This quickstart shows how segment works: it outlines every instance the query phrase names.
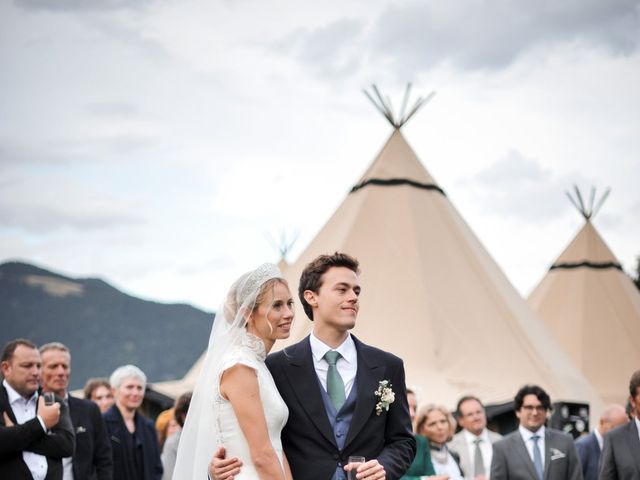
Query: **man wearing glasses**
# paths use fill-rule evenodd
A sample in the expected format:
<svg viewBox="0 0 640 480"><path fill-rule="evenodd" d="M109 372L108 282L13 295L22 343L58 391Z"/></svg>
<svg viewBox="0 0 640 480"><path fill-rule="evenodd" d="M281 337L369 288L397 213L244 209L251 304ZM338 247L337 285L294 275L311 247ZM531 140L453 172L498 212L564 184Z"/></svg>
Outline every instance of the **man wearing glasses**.
<svg viewBox="0 0 640 480"><path fill-rule="evenodd" d="M545 424L551 404L549 396L541 387L534 385L526 385L519 390L514 399L515 412L519 422L519 428L494 445L493 457L491 467L491 480L583 480L582 471L572 437L558 430L547 428Z"/></svg>

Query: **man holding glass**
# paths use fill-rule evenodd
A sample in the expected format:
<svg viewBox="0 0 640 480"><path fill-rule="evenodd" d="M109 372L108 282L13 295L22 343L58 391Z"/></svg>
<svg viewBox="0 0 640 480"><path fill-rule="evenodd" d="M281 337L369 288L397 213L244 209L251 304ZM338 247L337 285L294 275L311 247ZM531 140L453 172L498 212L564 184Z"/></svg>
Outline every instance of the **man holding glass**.
<svg viewBox="0 0 640 480"><path fill-rule="evenodd" d="M0 478L15 480L59 480L63 478L62 458L73 454L75 438L68 410L60 397L45 403L45 397L37 393L41 374L41 359L39 351L33 343L24 339L17 339L7 343L2 352L1 366L4 379L0 391Z"/></svg>

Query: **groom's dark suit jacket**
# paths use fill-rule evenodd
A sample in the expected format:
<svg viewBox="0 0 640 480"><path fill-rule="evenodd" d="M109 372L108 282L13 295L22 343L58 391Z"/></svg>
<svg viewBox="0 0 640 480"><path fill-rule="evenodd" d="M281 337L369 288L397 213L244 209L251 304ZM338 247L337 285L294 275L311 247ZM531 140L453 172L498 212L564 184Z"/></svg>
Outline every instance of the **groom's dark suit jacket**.
<svg viewBox="0 0 640 480"><path fill-rule="evenodd" d="M385 467L387 480L399 479L409 467L415 454L415 440L412 433L406 395L405 376L402 360L391 354L364 344L352 336L357 350L358 367L356 377L357 395L356 406L344 448L339 450L323 403L320 384L314 368L309 338L268 356L266 362L282 397L289 408L288 422L282 432L283 447L292 471L293 478L297 480L331 479L338 465L345 465L350 455L364 456L367 460L376 459ZM388 409L377 416L375 407L379 399L374 394L382 380L389 380L395 395L395 400Z"/></svg>
<svg viewBox="0 0 640 480"><path fill-rule="evenodd" d="M39 421L36 417L22 424L18 424L8 399L7 391L0 383L0 479L23 480L31 480L32 476L29 469L23 460L22 451L29 451L46 456L48 466L46 480L62 480L63 475L62 458L71 456L74 450L75 442L74 432L69 415L68 407L64 403L63 399L56 397L61 406L60 420L48 433L44 431ZM6 412L11 421L15 425L6 427L2 412Z"/></svg>

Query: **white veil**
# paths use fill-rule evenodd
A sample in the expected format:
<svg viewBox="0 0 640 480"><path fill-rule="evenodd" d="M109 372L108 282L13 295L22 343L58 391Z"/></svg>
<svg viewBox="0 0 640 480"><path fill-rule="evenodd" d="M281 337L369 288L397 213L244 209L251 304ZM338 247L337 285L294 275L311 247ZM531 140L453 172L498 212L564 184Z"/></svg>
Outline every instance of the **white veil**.
<svg viewBox="0 0 640 480"><path fill-rule="evenodd" d="M284 278L276 265L266 263L254 270L244 274L231 286L226 298L216 313L205 358L194 391L184 426L181 434L174 473L173 480L201 480L207 478L207 469L213 454L220 444L218 428L215 416L214 403L218 388L218 371L227 352L241 344L243 338L246 334L246 314L253 310L262 285L269 280L276 278Z"/></svg>

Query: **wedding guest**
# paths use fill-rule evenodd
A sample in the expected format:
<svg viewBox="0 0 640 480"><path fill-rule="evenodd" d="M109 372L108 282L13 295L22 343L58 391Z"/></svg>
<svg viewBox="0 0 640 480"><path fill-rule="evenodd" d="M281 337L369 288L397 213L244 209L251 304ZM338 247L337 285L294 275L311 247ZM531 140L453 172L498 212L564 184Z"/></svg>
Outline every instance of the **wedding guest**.
<svg viewBox="0 0 640 480"><path fill-rule="evenodd" d="M600 472L602 452L604 437L608 432L620 425L628 423L629 419L622 405L613 404L606 407L600 415L599 424L590 434L582 436L575 440L575 444L582 468L584 480L597 480Z"/></svg>
<svg viewBox="0 0 640 480"><path fill-rule="evenodd" d="M416 421L415 432L427 438L430 451L430 458L436 475L448 476L449 480L462 480L463 474L460 467L458 455L448 449L447 443L451 436L452 425L450 417L450 413L445 407L432 404L428 404L419 408L416 417Z"/></svg>
<svg viewBox="0 0 640 480"><path fill-rule="evenodd" d="M174 406L161 412L156 419L155 425L159 443L160 449L162 451L166 442L166 440L180 428L174 417Z"/></svg>
<svg viewBox="0 0 640 480"><path fill-rule="evenodd" d="M0 479L27 480L44 478L54 480L62 480L63 476L62 458L72 455L75 445L74 431L66 404L59 396L51 405L45 404L44 397L38 393L38 386L41 375L41 357L36 345L26 339L16 339L7 343L2 352L0 363L3 379L0 388Z"/></svg>
<svg viewBox="0 0 640 480"><path fill-rule="evenodd" d="M416 453L413 461L406 473L402 476L400 480L419 480L425 477L430 477L436 474L431 459L430 449L427 438L416 431L415 429ZM414 391L408 388L407 391L407 399L412 423L415 421L416 413L418 407L417 398Z"/></svg>
<svg viewBox="0 0 640 480"><path fill-rule="evenodd" d="M110 443L103 418L97 405L90 400L78 398L69 395L68 390L71 371L71 354L69 348L58 342L52 342L41 346L39 350L41 355L42 363L42 372L41 383L43 392L51 392L64 400L68 406L71 420L76 436L76 447L72 455L62 459L64 475L63 480L84 479L113 480L112 456Z"/></svg>
<svg viewBox="0 0 640 480"><path fill-rule="evenodd" d="M83 388L84 398L92 401L97 404L101 413L103 414L113 405L114 401L113 395L109 381L105 378L90 378Z"/></svg>
<svg viewBox="0 0 640 480"><path fill-rule="evenodd" d="M173 476L177 456L177 452L181 436L182 431L189 407L191 402L192 392L188 392L177 398L173 409L174 419L179 428L174 433L168 436L163 449L161 457L164 469L163 480L171 480Z"/></svg>
<svg viewBox="0 0 640 480"><path fill-rule="evenodd" d="M131 365L125 365L115 370L110 377L110 383L114 394L115 402L104 415L112 446L114 466L114 479L123 480L160 480L163 472L157 436L153 422L141 414L138 410L142 403L146 385L146 376L138 367Z"/></svg>
<svg viewBox="0 0 640 480"><path fill-rule="evenodd" d="M485 480L488 476L490 471L493 452L493 443L500 440L502 436L487 429L487 420L484 406L478 398L470 394L461 398L458 402L456 412L459 424L462 430L454 436L448 447L459 455L461 468L465 473L465 478L479 480Z"/></svg>

